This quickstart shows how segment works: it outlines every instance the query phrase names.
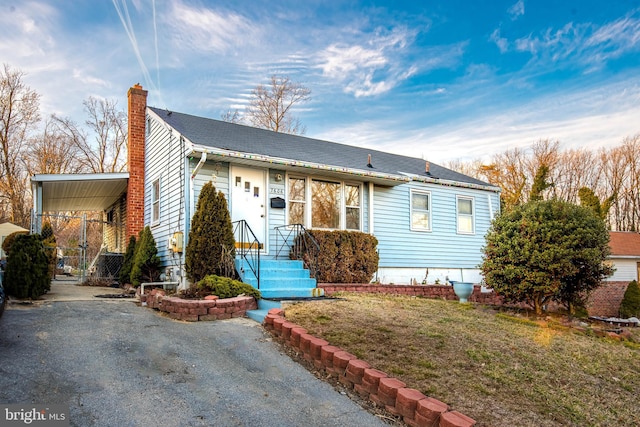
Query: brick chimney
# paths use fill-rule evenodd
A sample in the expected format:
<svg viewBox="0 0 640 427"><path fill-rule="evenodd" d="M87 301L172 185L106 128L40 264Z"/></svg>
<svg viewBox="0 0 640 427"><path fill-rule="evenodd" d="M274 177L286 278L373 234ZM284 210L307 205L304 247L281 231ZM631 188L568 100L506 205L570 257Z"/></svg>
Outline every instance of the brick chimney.
<svg viewBox="0 0 640 427"><path fill-rule="evenodd" d="M126 239L129 240L130 236L137 236L144 226L144 196L145 162L145 137L147 96L148 92L142 89L142 85L136 84L128 90L128 164L129 176L127 192L127 206Z"/></svg>

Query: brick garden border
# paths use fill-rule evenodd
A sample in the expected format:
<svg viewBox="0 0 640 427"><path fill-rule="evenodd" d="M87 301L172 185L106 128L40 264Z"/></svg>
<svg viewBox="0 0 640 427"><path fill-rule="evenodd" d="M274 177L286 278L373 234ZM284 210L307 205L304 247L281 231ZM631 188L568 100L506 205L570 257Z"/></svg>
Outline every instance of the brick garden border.
<svg viewBox="0 0 640 427"><path fill-rule="evenodd" d="M190 321L210 321L240 317L246 317L246 311L257 309L257 303L254 297L250 296L240 296L232 298L219 299L215 300L188 300L166 295L164 291L160 289L154 289L145 295L140 295L140 300L143 305L167 313L170 318L179 320Z"/></svg>
<svg viewBox="0 0 640 427"><path fill-rule="evenodd" d="M411 388L407 388L405 383L371 367L368 363L320 338L308 334L307 330L285 319L283 309L270 309L262 325L273 335L275 340L300 352L303 358L317 369L322 370L329 376L336 379L347 388L354 390L363 398L368 399L393 414L401 417L409 427L473 427L476 421L457 411L450 411L448 405L436 399L426 396L419 391Z"/></svg>

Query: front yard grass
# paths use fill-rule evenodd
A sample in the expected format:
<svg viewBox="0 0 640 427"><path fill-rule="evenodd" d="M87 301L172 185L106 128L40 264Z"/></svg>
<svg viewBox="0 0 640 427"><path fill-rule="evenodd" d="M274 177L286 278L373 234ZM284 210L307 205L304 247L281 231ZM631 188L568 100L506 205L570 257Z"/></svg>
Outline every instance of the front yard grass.
<svg viewBox="0 0 640 427"><path fill-rule="evenodd" d="M622 342L578 332L551 319L542 321L478 305L412 297L364 294L342 294L340 300L299 303L286 307L285 314L288 320L304 327L312 334L340 347L428 396L434 397L476 420L479 426L621 426L640 425L640 404L638 400L640 389L640 328L631 328L636 342Z"/></svg>

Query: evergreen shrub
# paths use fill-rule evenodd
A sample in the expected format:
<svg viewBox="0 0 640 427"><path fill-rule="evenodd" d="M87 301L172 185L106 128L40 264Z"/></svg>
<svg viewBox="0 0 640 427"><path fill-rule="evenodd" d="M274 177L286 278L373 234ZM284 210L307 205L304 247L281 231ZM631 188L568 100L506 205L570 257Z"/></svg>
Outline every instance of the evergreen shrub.
<svg viewBox="0 0 640 427"><path fill-rule="evenodd" d="M43 225L41 233L41 236L43 240L44 249L47 256L48 262L48 273L50 278L53 279L55 278L55 274L57 262L57 252L56 248L57 244L53 229L50 222L46 221Z"/></svg>
<svg viewBox="0 0 640 427"><path fill-rule="evenodd" d="M133 265L136 247L136 236L131 236L123 259L123 263L118 276L120 286L131 282L131 272Z"/></svg>
<svg viewBox="0 0 640 427"><path fill-rule="evenodd" d="M221 298L231 298L243 294L247 296L252 296L257 299L261 299L261 293L250 285L237 280L225 277L221 277L216 275L208 275L198 282L197 282L196 287L199 293L205 293L213 295L216 295Z"/></svg>
<svg viewBox="0 0 640 427"><path fill-rule="evenodd" d="M318 242L320 249L318 254L316 278L321 283L370 283L378 267L379 256L376 250L378 242L374 236L361 232L349 231L308 230L307 232ZM314 254L308 253L302 255L307 261ZM298 241L302 239L302 235L297 237Z"/></svg>
<svg viewBox="0 0 640 427"><path fill-rule="evenodd" d="M217 192L212 183L208 181L201 190L196 209L192 219L188 242L185 255L185 266L187 277L191 283L195 283L210 275L226 276L227 271L225 257L235 258L235 239L233 233L233 228L226 200L222 192Z"/></svg>
<svg viewBox="0 0 640 427"><path fill-rule="evenodd" d="M622 302L620 308L620 318L626 318L635 317L640 318L640 287L637 281L633 279L629 284L624 294Z"/></svg>
<svg viewBox="0 0 640 427"><path fill-rule="evenodd" d="M147 282L154 282L159 280L160 274L161 262L157 254L156 244L149 226L146 226L139 234L138 241L135 246L135 253L130 278L133 285L138 286L142 283Z"/></svg>
<svg viewBox="0 0 640 427"><path fill-rule="evenodd" d="M4 279L4 285L6 293L20 299L30 298L35 300L50 290L51 281L48 271L48 259L43 244L42 237L38 234L31 235L22 233L17 235L12 241L10 250L8 253L6 269Z"/></svg>
<svg viewBox="0 0 640 427"><path fill-rule="evenodd" d="M4 241L2 243L2 249L8 257L8 255L11 249L13 243L15 239L18 235L28 234L28 232L24 231L17 231L13 233L12 233L5 237Z"/></svg>

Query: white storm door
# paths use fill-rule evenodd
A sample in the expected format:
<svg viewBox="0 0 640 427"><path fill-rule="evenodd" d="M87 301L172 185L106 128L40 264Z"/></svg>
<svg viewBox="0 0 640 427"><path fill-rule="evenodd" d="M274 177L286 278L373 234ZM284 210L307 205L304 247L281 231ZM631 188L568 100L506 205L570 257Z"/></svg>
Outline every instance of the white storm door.
<svg viewBox="0 0 640 427"><path fill-rule="evenodd" d="M266 226L266 173L264 170L232 166L231 170L232 174L231 179L231 216L233 221L245 220L264 249L265 248Z"/></svg>

